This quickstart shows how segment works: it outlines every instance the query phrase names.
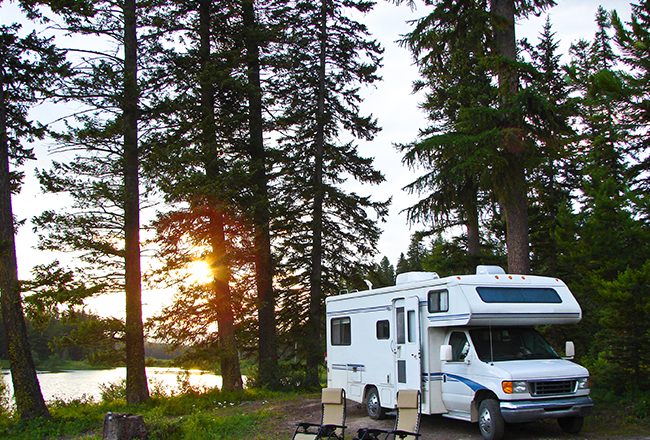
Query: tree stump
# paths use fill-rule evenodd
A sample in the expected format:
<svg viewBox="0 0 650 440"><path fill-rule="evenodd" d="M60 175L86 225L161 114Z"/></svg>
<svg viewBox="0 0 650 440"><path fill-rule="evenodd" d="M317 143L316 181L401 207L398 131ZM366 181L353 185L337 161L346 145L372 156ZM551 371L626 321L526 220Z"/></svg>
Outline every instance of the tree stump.
<svg viewBox="0 0 650 440"><path fill-rule="evenodd" d="M108 412L104 417L102 433L102 438L106 440L129 440L138 439L142 440L147 439L147 433L144 421L142 415L136 415L124 413L112 413Z"/></svg>

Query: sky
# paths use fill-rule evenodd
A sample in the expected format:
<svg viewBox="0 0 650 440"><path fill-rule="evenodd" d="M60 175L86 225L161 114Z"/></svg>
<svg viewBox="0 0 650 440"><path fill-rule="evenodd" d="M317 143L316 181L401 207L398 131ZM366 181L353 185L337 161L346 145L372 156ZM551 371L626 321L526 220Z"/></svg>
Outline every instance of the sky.
<svg viewBox="0 0 650 440"><path fill-rule="evenodd" d="M385 255L394 266L401 253L406 253L412 235L420 226L409 227L406 223L406 215L402 211L417 202L417 196L405 193L402 188L418 176L418 171L409 170L401 164L401 154L394 149L394 143L407 143L416 139L419 130L426 127L426 117L419 107L424 96L412 94L412 82L418 78L418 73L407 50L398 46L397 40L411 29L409 21L426 15L431 10L418 1L415 11L405 5L397 6L384 0L379 0L375 8L364 17L354 17L359 21L366 23L371 33L384 46L383 66L380 71L383 81L373 87L362 91L364 99L361 109L363 115L374 114L382 130L372 142L359 142L360 155L375 158L375 168L384 173L386 180L382 185L363 187L350 182L349 187L362 195L372 195L375 200L384 200L392 196L392 205L386 222L380 225L384 232L379 242L377 261ZM566 54L571 43L581 38L591 40L596 30L594 19L599 4L609 11L616 9L624 22L630 18L630 3L623 0L557 0L558 5L540 16L518 22L516 27L517 39L525 37L535 44L548 15L560 44L559 53ZM47 144L36 145L38 160L24 167L27 176L23 191L12 200L16 217L28 221L17 233L17 249L20 278L27 278L34 264L46 264L59 257L56 253L35 251L36 238L29 220L46 209L54 209L68 200L41 194L33 172L34 168L47 168L51 159ZM145 317L150 315L169 299L169 294L144 291L143 296ZM17 20L16 5L0 0L0 22L5 25ZM44 122L49 122L61 116L44 107L31 113ZM104 298L90 307L102 312L107 307L113 309L124 301ZM123 305L116 313L123 314Z"/></svg>

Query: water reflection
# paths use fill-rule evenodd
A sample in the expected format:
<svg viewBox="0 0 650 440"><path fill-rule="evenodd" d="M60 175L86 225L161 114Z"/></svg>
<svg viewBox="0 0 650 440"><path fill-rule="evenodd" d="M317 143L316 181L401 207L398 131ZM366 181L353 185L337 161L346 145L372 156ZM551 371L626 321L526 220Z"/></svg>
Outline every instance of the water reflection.
<svg viewBox="0 0 650 440"><path fill-rule="evenodd" d="M84 396L93 398L97 401L101 400L100 384L106 385L119 382L126 378L126 368L121 367L109 370L72 370L60 372L38 372L39 381L45 400L49 401L60 399L67 401L80 398ZM149 382L150 390L160 387L168 393L178 391L180 384L187 381L192 388L207 388L222 387L222 377L211 373L195 370L184 370L176 368L147 367L147 377ZM12 393L11 377L9 370L2 370L3 379Z"/></svg>

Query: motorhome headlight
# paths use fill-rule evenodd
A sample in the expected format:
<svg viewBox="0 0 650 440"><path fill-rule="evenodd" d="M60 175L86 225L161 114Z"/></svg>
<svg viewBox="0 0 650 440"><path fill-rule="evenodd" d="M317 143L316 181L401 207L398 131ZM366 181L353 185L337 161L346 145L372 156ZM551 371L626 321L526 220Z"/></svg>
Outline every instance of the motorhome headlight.
<svg viewBox="0 0 650 440"><path fill-rule="evenodd" d="M503 391L507 394L513 394L528 393L528 386L527 382L523 381L503 381L502 384Z"/></svg>
<svg viewBox="0 0 650 440"><path fill-rule="evenodd" d="M577 381L578 389L581 390L590 389L590 378L588 377L584 378L581 378L577 379Z"/></svg>

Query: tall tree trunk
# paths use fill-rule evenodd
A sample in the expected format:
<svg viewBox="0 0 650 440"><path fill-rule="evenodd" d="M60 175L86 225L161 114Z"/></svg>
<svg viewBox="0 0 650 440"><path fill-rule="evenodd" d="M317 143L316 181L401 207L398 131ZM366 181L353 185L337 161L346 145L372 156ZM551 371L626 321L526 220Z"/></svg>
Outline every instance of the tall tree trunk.
<svg viewBox="0 0 650 440"><path fill-rule="evenodd" d="M466 217L466 225L468 237L467 252L468 256L480 256L481 251L480 240L480 227L478 206L477 199L477 191L473 185L464 191L464 195L466 199L463 205Z"/></svg>
<svg viewBox="0 0 650 440"><path fill-rule="evenodd" d="M6 119L7 115L4 89L5 80L0 70L0 294L2 317L5 332L17 412L21 418L28 419L39 417L50 417L40 387L28 340L21 300L21 295L17 272L17 263L15 243L15 235L11 199L11 182L9 162L9 146L7 134ZM5 60L0 60L0 64Z"/></svg>
<svg viewBox="0 0 650 440"><path fill-rule="evenodd" d="M222 391L243 390L243 385L235 336L234 317L230 287L230 273L225 235L223 214L219 211L220 207L216 206L214 210L210 208L210 241L212 250L209 263L213 279L212 286L214 294L213 303L217 314L219 353L222 380ZM211 57L210 40L212 27L211 22L211 0L201 0L199 7L199 23L200 44L199 53L201 69L201 91L202 135L203 151L207 175L210 180L217 180L220 172L218 163L215 120L215 89L211 79ZM213 201L208 203L217 203Z"/></svg>
<svg viewBox="0 0 650 440"><path fill-rule="evenodd" d="M509 165L510 173L502 190L502 202L505 210L508 260L508 272L515 274L528 274L530 270L530 259L527 202L527 186L525 174L525 168L521 154L525 141L523 134L515 127L506 130L503 138L505 155ZM498 53L505 60L516 61L515 16L515 9L514 0L491 0L491 12L501 20L495 31L495 39ZM503 63L499 68L498 73L501 98L501 104L505 106L509 98L518 92L518 76L513 67Z"/></svg>
<svg viewBox="0 0 650 440"><path fill-rule="evenodd" d="M214 303L217 315L219 342L219 352L223 391L233 391L242 390L243 386L235 334L234 315L232 304L232 298L229 284L230 272L227 262L228 256L225 239L223 214L215 210L211 216L210 221L212 254L210 260L210 264L213 275Z"/></svg>
<svg viewBox="0 0 650 440"><path fill-rule="evenodd" d="M325 97L327 34L327 19L328 15L327 0L321 0L320 32L319 41L320 45L318 81L317 113L316 118L317 124L314 157L314 171L313 184L314 194L312 220L312 267L310 279L311 291L309 313L307 328L307 355L306 366L307 370L306 387L319 387L318 367L323 361L323 357L321 340L322 328L321 318L323 297L322 286L322 224L324 195L323 178L323 168L325 117Z"/></svg>
<svg viewBox="0 0 650 440"><path fill-rule="evenodd" d="M137 126L138 122L138 107L139 93L137 83L137 48L136 25L136 0L124 0L124 47L125 51L124 68L124 99L123 106L124 128L124 155L123 159L124 185L125 247L126 331L125 335L126 355L126 396L128 404L139 404L147 401L149 397L145 366L145 358L142 314L139 227L139 163Z"/></svg>
<svg viewBox="0 0 650 440"><path fill-rule="evenodd" d="M273 286L273 270L270 240L270 218L266 170L265 165L266 160L263 139L262 98L260 72L259 30L255 15L254 0L243 0L243 23L245 30L245 44L247 55L248 94L249 106L249 147L251 183L253 195L253 209L254 244L259 328L259 350L258 355L260 384L273 389L279 387L278 373L277 336L275 306L276 301Z"/></svg>

